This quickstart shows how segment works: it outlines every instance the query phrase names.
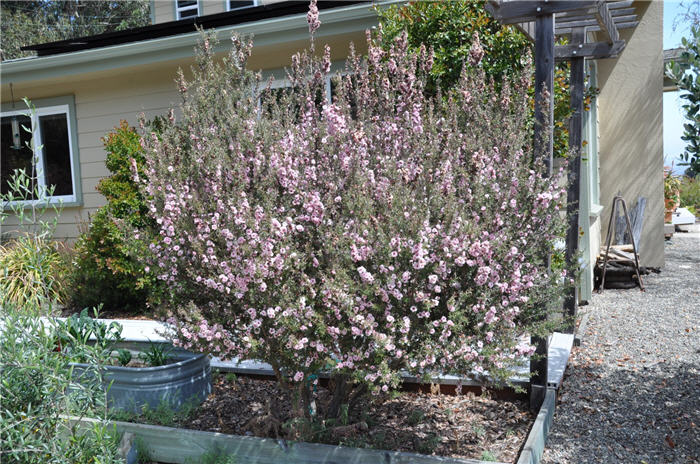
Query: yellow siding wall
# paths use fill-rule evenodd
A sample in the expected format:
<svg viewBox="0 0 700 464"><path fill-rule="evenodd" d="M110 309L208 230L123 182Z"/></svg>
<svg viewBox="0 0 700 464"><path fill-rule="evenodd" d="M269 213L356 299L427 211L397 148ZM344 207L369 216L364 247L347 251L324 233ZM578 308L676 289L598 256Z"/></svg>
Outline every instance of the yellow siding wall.
<svg viewBox="0 0 700 464"><path fill-rule="evenodd" d="M175 13L174 0L154 0L152 4L152 8L154 8L155 23L161 23L175 20Z"/></svg>
<svg viewBox="0 0 700 464"><path fill-rule="evenodd" d="M99 180L109 174L105 164L106 154L100 139L123 119L134 125L138 125L138 113L144 112L147 118L166 113L168 109L177 102L177 94L173 79L175 67L144 73L122 74L109 77L53 86L48 90L24 88L19 84L14 90L33 100L55 96L74 95L77 124L83 207L65 207L60 217L56 233L56 238L72 240L78 236L81 222L87 221L89 215L94 213L106 200L95 190ZM17 223L10 217L2 228L6 231Z"/></svg>
<svg viewBox="0 0 700 464"><path fill-rule="evenodd" d="M664 265L663 213L663 103L662 99L663 79L662 17L663 1L635 2L641 22L634 30L621 30L621 36L628 44L618 60L600 60L598 68L598 82L601 92L599 96L600 140L599 152L600 172L600 200L604 208L602 215L602 238L607 232L607 225L613 198L619 190L631 208L639 195L647 198L641 242L641 261L643 265L656 267Z"/></svg>

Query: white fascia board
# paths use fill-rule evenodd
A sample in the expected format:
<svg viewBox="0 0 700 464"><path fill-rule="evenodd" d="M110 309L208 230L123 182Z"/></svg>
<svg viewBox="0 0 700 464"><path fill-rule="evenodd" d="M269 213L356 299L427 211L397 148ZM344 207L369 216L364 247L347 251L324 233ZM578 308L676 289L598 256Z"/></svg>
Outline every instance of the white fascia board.
<svg viewBox="0 0 700 464"><path fill-rule="evenodd" d="M201 35L197 32L62 54L6 62L0 64L0 72L3 81L16 83L52 79L80 74L181 59L193 56L193 49ZM305 14L300 14L217 28L217 34L221 42L217 50L221 52L228 50L229 46L228 40L233 32L254 37L254 45L258 47L308 39L309 35ZM347 7L320 11L322 25L315 35L318 39L365 30L377 25L377 17L373 6L369 4L360 4ZM385 6L401 2L391 1L381 4Z"/></svg>

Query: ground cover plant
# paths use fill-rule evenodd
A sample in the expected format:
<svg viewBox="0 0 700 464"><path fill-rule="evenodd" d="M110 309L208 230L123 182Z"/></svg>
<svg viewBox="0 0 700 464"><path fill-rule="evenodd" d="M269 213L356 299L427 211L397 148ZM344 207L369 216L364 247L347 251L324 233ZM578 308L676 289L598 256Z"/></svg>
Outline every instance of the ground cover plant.
<svg viewBox="0 0 700 464"><path fill-rule="evenodd" d="M275 94L245 67L252 43L234 35L230 54L221 62L214 57L214 37L204 36L190 82L180 75L181 118L171 113L160 134L144 134L145 182L136 169L134 173L158 230L149 265L167 285L176 344L226 358L259 359L271 364L279 383L290 391L301 429L317 416L313 390L321 370L332 374L333 397L324 415L333 419L354 406L365 391L385 392L399 385L401 370L426 378L435 373L487 373L494 382L503 382L534 348L519 337L524 333L539 333L551 296L562 288L563 275L547 273L547 256L563 226L559 212L563 193L531 154L531 141L526 129L530 69L526 60L523 72L497 85L485 78L480 62L484 52L475 37L466 66L454 90L430 96L424 89L434 61L429 50L410 51L404 34L385 47L381 35L370 40L367 58L350 54L345 76L336 78L336 95L328 102L323 85L330 70L330 50L326 49L316 58L313 42L309 51L293 56L288 78L293 87L283 95ZM318 27L318 15L313 4L308 18L312 34Z"/></svg>

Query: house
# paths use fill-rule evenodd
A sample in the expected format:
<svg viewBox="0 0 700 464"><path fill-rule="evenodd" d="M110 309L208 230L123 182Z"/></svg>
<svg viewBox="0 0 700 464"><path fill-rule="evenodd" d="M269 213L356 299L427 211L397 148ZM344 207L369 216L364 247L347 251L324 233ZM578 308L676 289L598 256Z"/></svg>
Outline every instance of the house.
<svg viewBox="0 0 700 464"><path fill-rule="evenodd" d="M65 207L56 232L57 237L70 240L78 236L80 223L105 202L95 188L99 180L108 174L101 138L124 118L133 125L142 111L148 118L162 114L179 102L174 79L178 68L187 70L193 62L193 48L199 36L194 25L216 29L221 39L220 52L225 50L230 33L254 34L254 48L249 64L275 80L276 85L284 85L284 67L290 64L290 55L308 46L307 2L282 2L270 0L152 0L152 25L144 28L34 46L39 56L3 62L0 66L2 81L2 185L11 167L28 161L27 154L13 148L13 115L28 124L20 98L27 96L37 108L34 126L44 145L40 158L47 182L57 185L54 195ZM601 90L584 121L585 150L580 209L581 247L585 264L581 287L581 299L589 300L593 281L591 269L600 246L614 194L619 192L631 203L640 195L648 199L641 241L642 265L663 266L662 97L662 2L626 1L609 3L637 15L632 27L619 31L627 45L618 58L587 62L590 85ZM341 68L351 41L361 50L365 43L364 31L378 23L373 5L365 2L320 2L322 27L317 33L317 41L331 45L335 69ZM10 219L4 226L7 231L17 224Z"/></svg>

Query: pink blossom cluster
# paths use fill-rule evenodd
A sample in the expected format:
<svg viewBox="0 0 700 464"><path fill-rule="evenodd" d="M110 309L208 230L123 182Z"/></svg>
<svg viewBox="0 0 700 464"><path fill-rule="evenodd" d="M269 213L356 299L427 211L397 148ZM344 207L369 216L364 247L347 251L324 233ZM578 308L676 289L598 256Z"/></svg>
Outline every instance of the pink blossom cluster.
<svg viewBox="0 0 700 464"><path fill-rule="evenodd" d="M336 94L326 102L324 86L331 56L296 55L288 77L293 86L291 97L277 102L241 64L249 54L250 44L235 39L231 57L221 65L204 54L191 82L183 83L182 119L170 119L162 134L144 137L149 182L142 185L160 237L152 246L152 265L170 286L178 343L184 347L206 350L222 357L255 358L271 363L280 376L297 383L322 370L348 373L383 390L395 386L401 369L420 375L486 371L498 377L533 351L518 338L531 329L549 293L556 290L560 279L547 273L546 257L563 225L559 212L564 193L532 158L526 127L527 79L497 85L485 83L478 66L465 72L458 87L447 96L427 97L424 85L433 60L429 53L410 54L403 36L386 49L370 41L367 59L351 54L345 75L336 78ZM483 53L478 44L470 56L476 63Z"/></svg>

